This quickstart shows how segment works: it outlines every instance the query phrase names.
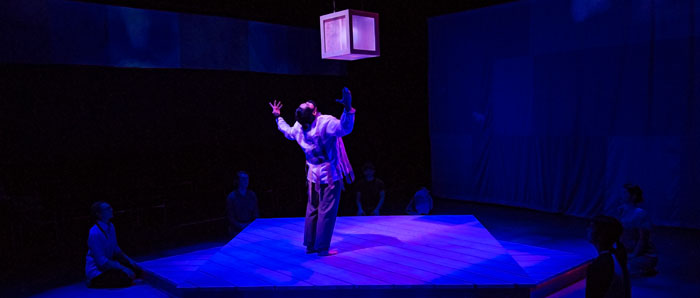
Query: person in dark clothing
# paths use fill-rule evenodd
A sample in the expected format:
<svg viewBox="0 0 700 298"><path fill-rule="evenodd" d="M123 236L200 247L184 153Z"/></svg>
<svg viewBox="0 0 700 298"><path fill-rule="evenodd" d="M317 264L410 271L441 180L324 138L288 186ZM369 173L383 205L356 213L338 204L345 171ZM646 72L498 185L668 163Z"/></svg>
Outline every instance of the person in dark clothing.
<svg viewBox="0 0 700 298"><path fill-rule="evenodd" d="M596 248L599 254L597 258L588 266L586 278L586 298L611 298L615 297L624 298L631 298L629 272L627 266L627 254L624 247L620 242L620 238L622 234L623 230L621 223L615 218L607 216L596 216L592 220L588 230L588 236L589 240Z"/></svg>
<svg viewBox="0 0 700 298"><path fill-rule="evenodd" d="M372 163L367 163L362 167L364 178L358 181L356 187L356 202L358 210L357 214L358 216L367 215L380 215L380 211L385 199L385 188L384 183L381 179L374 177L375 169Z"/></svg>
<svg viewBox="0 0 700 298"><path fill-rule="evenodd" d="M229 194L226 200L226 214L228 225L229 236L235 236L254 220L259 217L258 201L256 195L253 191L248 190L249 178L248 174L244 171L238 171L235 185L236 189Z"/></svg>
<svg viewBox="0 0 700 298"><path fill-rule="evenodd" d="M658 261L655 245L651 240L651 232L652 226L651 217L648 211L641 208L641 204L644 200L642 189L638 185L626 184L624 185L627 195L622 205L619 209L619 219L623 226L624 231L621 237L621 241L625 247L628 253L628 261L630 269L630 275L634 277L646 276L645 277L653 276L657 274L656 268Z"/></svg>
<svg viewBox="0 0 700 298"><path fill-rule="evenodd" d="M407 214L412 215L425 215L430 214L430 212L433 208L433 201L429 190L425 187L421 187L415 194L407 206L405 210Z"/></svg>

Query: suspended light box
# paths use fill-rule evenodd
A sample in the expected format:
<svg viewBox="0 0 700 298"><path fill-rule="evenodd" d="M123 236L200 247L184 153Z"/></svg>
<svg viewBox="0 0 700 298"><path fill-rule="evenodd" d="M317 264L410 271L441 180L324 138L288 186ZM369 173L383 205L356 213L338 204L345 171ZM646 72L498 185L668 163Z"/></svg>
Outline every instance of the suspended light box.
<svg viewBox="0 0 700 298"><path fill-rule="evenodd" d="M322 59L349 60L356 60L366 58L377 57L380 55L379 42L379 18L377 13L349 9L332 13L320 17L320 23L322 54Z"/></svg>

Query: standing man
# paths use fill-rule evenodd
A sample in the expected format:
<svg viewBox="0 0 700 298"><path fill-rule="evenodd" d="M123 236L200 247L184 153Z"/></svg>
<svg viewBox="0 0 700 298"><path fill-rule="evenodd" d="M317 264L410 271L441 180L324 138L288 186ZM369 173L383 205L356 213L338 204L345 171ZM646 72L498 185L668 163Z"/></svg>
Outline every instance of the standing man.
<svg viewBox="0 0 700 298"><path fill-rule="evenodd" d="M248 189L249 179L249 175L244 171L239 171L237 174L237 179L235 185L236 189L229 194L226 200L226 212L228 223L229 236L234 237L259 216L258 201L255 193Z"/></svg>
<svg viewBox="0 0 700 298"><path fill-rule="evenodd" d="M337 214L341 191L343 187L343 176L348 179L349 184L354 179L351 166L347 158L341 137L349 134L353 130L355 111L351 105L351 94L348 88L343 88L343 98L335 100L344 105L344 110L340 120L330 115L322 115L313 101L304 102L297 109L295 113L296 122L290 127L280 115L282 106L281 102L269 103L271 107L279 129L287 139L297 141L305 153L307 169L308 198L305 224L304 243L307 253L316 253L320 256L332 255L338 253L329 249Z"/></svg>

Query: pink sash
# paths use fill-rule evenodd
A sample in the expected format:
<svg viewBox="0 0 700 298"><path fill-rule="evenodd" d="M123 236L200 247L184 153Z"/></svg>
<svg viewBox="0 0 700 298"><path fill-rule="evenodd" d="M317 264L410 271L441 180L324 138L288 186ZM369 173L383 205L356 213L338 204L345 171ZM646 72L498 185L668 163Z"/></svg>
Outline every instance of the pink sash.
<svg viewBox="0 0 700 298"><path fill-rule="evenodd" d="M345 149L344 144L341 137L338 137L336 146L337 150L338 166L340 171L345 178L348 184L352 183L355 178L354 173L346 153Z"/></svg>

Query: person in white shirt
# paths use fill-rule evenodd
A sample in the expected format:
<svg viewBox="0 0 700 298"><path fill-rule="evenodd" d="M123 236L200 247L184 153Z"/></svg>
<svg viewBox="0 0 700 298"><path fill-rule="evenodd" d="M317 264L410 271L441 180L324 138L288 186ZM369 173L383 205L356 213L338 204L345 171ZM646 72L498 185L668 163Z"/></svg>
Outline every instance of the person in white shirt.
<svg viewBox="0 0 700 298"><path fill-rule="evenodd" d="M290 127L280 115L282 104L276 100L269 104L272 108L272 113L276 120L279 129L287 139L296 141L305 153L307 169L308 198L305 225L304 243L307 253L316 253L321 256L333 255L338 252L329 250L339 205L340 193L343 188L343 176L351 183L354 178L353 172L347 157L341 137L350 134L354 126L355 110L351 105L351 94L348 88L343 88L343 98L336 100L345 106L340 120L330 115L322 115L313 101L304 102L297 109L295 113L296 122Z"/></svg>
<svg viewBox="0 0 700 298"><path fill-rule="evenodd" d="M93 204L91 208L92 215L97 219L95 224L90 230L88 240L88 252L86 258L86 280L89 287L98 288L110 288L127 287L132 284L134 279L139 278L143 271L138 264L126 255L117 244L116 233L114 226L110 221L113 216L113 211L111 206L105 202L100 201Z"/></svg>

